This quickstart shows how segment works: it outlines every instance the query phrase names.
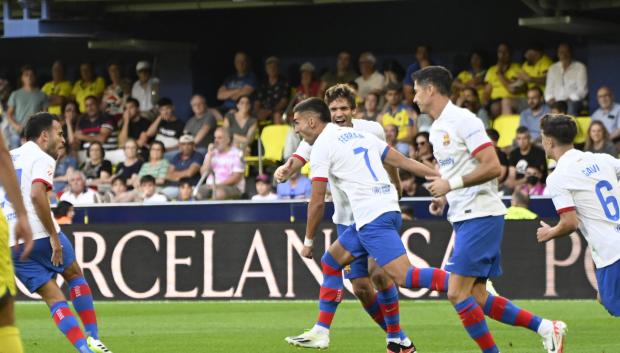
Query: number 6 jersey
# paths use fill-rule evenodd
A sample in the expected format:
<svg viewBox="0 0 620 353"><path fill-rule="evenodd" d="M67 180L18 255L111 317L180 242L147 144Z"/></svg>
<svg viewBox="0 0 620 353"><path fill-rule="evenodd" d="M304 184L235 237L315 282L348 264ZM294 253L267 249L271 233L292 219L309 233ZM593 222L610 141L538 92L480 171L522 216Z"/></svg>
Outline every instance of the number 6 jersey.
<svg viewBox="0 0 620 353"><path fill-rule="evenodd" d="M39 219L31 199L31 185L36 182L43 182L49 191L53 184L53 177L56 163L52 157L45 152L36 144L30 141L18 148L10 151L13 164L17 174L17 178L29 221L33 234L33 240L44 238L49 236L43 225ZM16 217L15 212L4 190L0 188L0 204L7 219L10 230L10 235L9 246L15 245L15 239L14 228L16 221ZM56 230L60 231L59 227L52 216Z"/></svg>
<svg viewBox="0 0 620 353"><path fill-rule="evenodd" d="M559 160L554 171L547 179L547 190L552 199L558 214L569 211L575 210L580 222L579 228L592 249L592 256L597 268L601 268L614 263L620 258L620 211L619 207L620 193L618 182L620 174L620 161L606 154L594 154L573 149L566 152Z"/></svg>

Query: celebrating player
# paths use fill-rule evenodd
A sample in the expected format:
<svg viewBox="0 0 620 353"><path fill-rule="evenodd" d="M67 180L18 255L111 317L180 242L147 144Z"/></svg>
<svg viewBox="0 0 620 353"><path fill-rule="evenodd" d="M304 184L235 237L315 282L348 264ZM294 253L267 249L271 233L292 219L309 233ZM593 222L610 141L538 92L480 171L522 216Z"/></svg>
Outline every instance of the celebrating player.
<svg viewBox="0 0 620 353"><path fill-rule="evenodd" d="M97 322L90 288L85 280L81 270L75 259L73 248L67 237L62 232L52 216L47 192L52 188L55 163L59 150L64 144L62 128L56 117L47 113L37 113L29 119L24 129L27 142L20 147L10 152L20 185L25 206L33 233L34 242L32 251L24 261L19 258L23 255L22 249L13 248L13 258L16 275L31 293L38 292L49 307L55 323L79 353L110 353L99 339ZM74 308L78 313L89 337L85 336L67 303L66 298L54 280L59 273L69 285ZM10 224L15 227L17 208L0 194L0 200L5 200L2 207ZM18 240L14 231L10 234L10 246L16 245Z"/></svg>
<svg viewBox="0 0 620 353"><path fill-rule="evenodd" d="M14 309L14 297L16 293L16 288L12 263L9 248L9 229L4 215L0 207L0 352L7 353L22 353L23 349L19 331L15 326ZM22 259L26 259L32 248L32 232L28 222L27 213L20 191L12 161L1 133L0 136L0 185L4 187L7 199L12 200L15 218L13 233L18 242L23 242ZM7 201L2 197L0 204Z"/></svg>
<svg viewBox="0 0 620 353"><path fill-rule="evenodd" d="M452 76L446 68L431 65L414 73L415 95L414 101L423 113L428 114L434 121L430 131L430 140L434 148L434 154L440 166L441 178L431 178L430 191L435 198L430 205L431 214L441 215L446 204L450 205L448 217L455 231L454 251L446 266L446 270L450 272L448 291L448 298L453 304L470 336L474 339L484 353L495 353L499 351L487 326L484 315L508 324L525 327L540 334L549 353L562 353L566 323L543 319L517 307L505 298L491 295L486 290L486 279L501 275L500 250L503 232L505 208L497 192L497 178L501 168L495 151L481 121L472 113L451 103L449 98Z"/></svg>
<svg viewBox="0 0 620 353"><path fill-rule="evenodd" d="M579 228L591 247L592 257L596 266L596 275L598 286L598 299L611 315L620 317L620 239L618 238L620 230L620 208L618 202L620 195L618 184L620 177L620 161L607 154L584 152L574 149L573 142L577 132L577 127L573 118L565 115L546 115L541 119L542 143L548 157L557 161L555 170L547 179L547 187L560 218L559 223L553 228L541 221L541 226L537 232L538 242L544 242L554 238L567 235Z"/></svg>

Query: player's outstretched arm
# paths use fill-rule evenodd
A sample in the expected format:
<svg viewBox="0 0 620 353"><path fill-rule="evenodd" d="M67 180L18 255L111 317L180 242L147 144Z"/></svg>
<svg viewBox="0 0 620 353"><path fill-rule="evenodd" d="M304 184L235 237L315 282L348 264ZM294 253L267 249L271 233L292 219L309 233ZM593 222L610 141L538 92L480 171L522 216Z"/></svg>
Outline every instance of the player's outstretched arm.
<svg viewBox="0 0 620 353"><path fill-rule="evenodd" d="M579 221L575 210L560 213L560 220L557 225L552 227L540 220L540 226L537 231L537 238L538 242L545 242L554 238L568 235L577 230L579 225Z"/></svg>
<svg viewBox="0 0 620 353"><path fill-rule="evenodd" d="M276 169L274 176L275 180L279 183L285 182L289 179L291 175L301 170L304 165L302 161L297 158L293 157L289 157L286 163Z"/></svg>
<svg viewBox="0 0 620 353"><path fill-rule="evenodd" d="M416 175L421 177L436 176L440 175L438 171L427 166L419 162L406 157L399 152L391 148L390 147L384 159L384 163L394 167L403 169Z"/></svg>
<svg viewBox="0 0 620 353"><path fill-rule="evenodd" d="M312 189L311 198L308 207L307 223L304 244L304 248L301 253L301 255L308 258L312 258L313 252L312 254L314 237L324 214L325 198L327 187L327 181L312 180Z"/></svg>
<svg viewBox="0 0 620 353"><path fill-rule="evenodd" d="M15 211L17 222L14 229L15 233L16 241L22 240L24 248L21 257L22 261L27 258L32 248L32 232L29 224L26 210L23 201L20 188L16 178L16 174L10 154L5 146L4 140L0 134L0 183L4 188L7 195L11 202L12 207ZM0 244L1 247L5 244Z"/></svg>

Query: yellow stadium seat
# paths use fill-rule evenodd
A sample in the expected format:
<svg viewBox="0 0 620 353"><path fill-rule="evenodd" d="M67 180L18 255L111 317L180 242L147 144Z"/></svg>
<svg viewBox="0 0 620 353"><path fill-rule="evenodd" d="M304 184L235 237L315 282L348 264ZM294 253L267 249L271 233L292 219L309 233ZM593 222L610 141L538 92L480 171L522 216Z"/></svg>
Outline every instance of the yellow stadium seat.
<svg viewBox="0 0 620 353"><path fill-rule="evenodd" d="M495 130L497 130L500 136L498 143L498 147L503 148L512 145L513 141L516 136L516 131L519 126L520 116L518 115L501 115L494 120L492 125Z"/></svg>
<svg viewBox="0 0 620 353"><path fill-rule="evenodd" d="M270 125L263 128L260 138L263 152L263 163L272 164L282 160L285 142L288 133L290 129L290 125ZM246 156L244 159L247 164L257 164L259 160L259 156ZM247 169L246 174L247 176Z"/></svg>
<svg viewBox="0 0 620 353"><path fill-rule="evenodd" d="M577 134L574 140L575 145L576 144L580 144L584 143L587 139L587 133L591 122L591 118L589 117L576 117L577 129Z"/></svg>

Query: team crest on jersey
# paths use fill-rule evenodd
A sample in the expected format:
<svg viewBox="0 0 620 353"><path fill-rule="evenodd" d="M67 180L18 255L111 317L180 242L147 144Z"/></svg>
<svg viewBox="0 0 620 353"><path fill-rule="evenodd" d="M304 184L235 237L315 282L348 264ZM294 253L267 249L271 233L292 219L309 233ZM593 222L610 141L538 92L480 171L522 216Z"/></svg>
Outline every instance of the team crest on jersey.
<svg viewBox="0 0 620 353"><path fill-rule="evenodd" d="M449 145L451 141L450 142L450 137L448 133L444 133L443 138L443 144L444 146L448 146Z"/></svg>

